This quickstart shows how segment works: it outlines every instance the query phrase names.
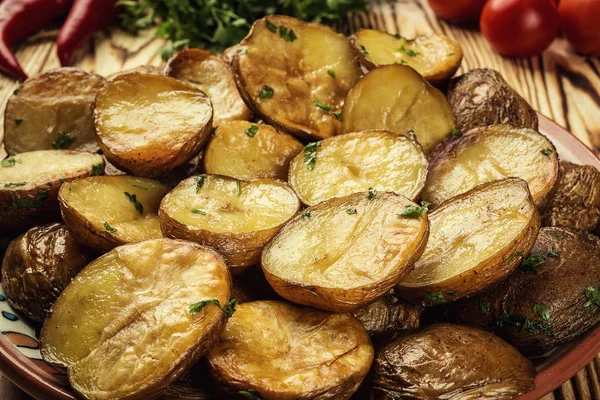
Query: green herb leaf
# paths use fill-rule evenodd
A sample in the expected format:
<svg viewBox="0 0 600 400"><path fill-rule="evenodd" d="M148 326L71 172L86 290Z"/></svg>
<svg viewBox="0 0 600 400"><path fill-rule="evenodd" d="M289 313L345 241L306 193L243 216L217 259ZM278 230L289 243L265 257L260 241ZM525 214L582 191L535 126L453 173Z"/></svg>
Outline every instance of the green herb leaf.
<svg viewBox="0 0 600 400"><path fill-rule="evenodd" d="M544 321L528 319L526 316L505 314L492 323L492 328L512 328L518 331L524 331L530 333L536 333L540 332L548 336L554 336L550 324Z"/></svg>
<svg viewBox="0 0 600 400"><path fill-rule="evenodd" d="M4 184L4 188L15 188L24 186L28 183L26 182L19 182L15 183L10 183Z"/></svg>
<svg viewBox="0 0 600 400"><path fill-rule="evenodd" d="M347 214L352 215L357 214L357 209L355 208L350 208L346 210Z"/></svg>
<svg viewBox="0 0 600 400"><path fill-rule="evenodd" d="M447 303L447 301L445 295L443 291L436 291L438 292L433 292L427 293L424 297L424 302L428 305L432 306L439 305Z"/></svg>
<svg viewBox="0 0 600 400"><path fill-rule="evenodd" d="M17 127L18 126L23 122L23 119L15 119L15 123Z"/></svg>
<svg viewBox="0 0 600 400"><path fill-rule="evenodd" d="M245 130L245 133L251 138L255 136L259 129L259 126L254 124L253 123L250 127Z"/></svg>
<svg viewBox="0 0 600 400"><path fill-rule="evenodd" d="M268 400L265 398L256 391L249 389L251 390L242 391L238 391L238 395L239 394L247 399L252 400Z"/></svg>
<svg viewBox="0 0 600 400"><path fill-rule="evenodd" d="M97 163L99 164L93 164L92 167L92 176L99 176L103 174L103 164L101 163Z"/></svg>
<svg viewBox="0 0 600 400"><path fill-rule="evenodd" d="M559 232L551 232L550 234L555 237L560 239L564 238L564 234L563 234Z"/></svg>
<svg viewBox="0 0 600 400"><path fill-rule="evenodd" d="M192 213L202 215L207 215L207 212L202 210L193 208L193 209L190 210Z"/></svg>
<svg viewBox="0 0 600 400"><path fill-rule="evenodd" d="M317 149L322 145L318 142L311 142L305 146L304 151L304 163L307 169L313 170L316 164L317 154Z"/></svg>
<svg viewBox="0 0 600 400"><path fill-rule="evenodd" d="M270 99L273 97L274 93L274 89L267 85L263 85L263 86L259 94L260 99Z"/></svg>
<svg viewBox="0 0 600 400"><path fill-rule="evenodd" d="M546 156L550 156L553 152L551 149L547 148L542 150L541 149L541 153Z"/></svg>
<svg viewBox="0 0 600 400"><path fill-rule="evenodd" d="M332 69L328 69L327 72L329 75L335 79L336 78L336 74Z"/></svg>
<svg viewBox="0 0 600 400"><path fill-rule="evenodd" d="M42 208L49 194L49 190L42 189L38 189L35 197L33 198L27 197L15 200L12 204L13 209L21 209L25 208L38 209Z"/></svg>
<svg viewBox="0 0 600 400"><path fill-rule="evenodd" d="M242 55L246 55L248 52L247 48L243 47L245 48L240 48L239 50L239 54Z"/></svg>
<svg viewBox="0 0 600 400"><path fill-rule="evenodd" d="M427 213L429 210L430 203L426 201L422 201L421 203L421 207L415 206L406 206L401 212L397 214L399 216L411 218L418 218L423 216L423 214Z"/></svg>
<svg viewBox="0 0 600 400"><path fill-rule="evenodd" d="M587 287L584 289L584 293L586 301L584 305L586 312L592 311L594 305L600 308L600 288L597 284L593 286Z"/></svg>
<svg viewBox="0 0 600 400"><path fill-rule="evenodd" d="M65 149L69 147L73 142L75 138L69 133L65 132L59 132L55 141L52 146L55 149Z"/></svg>
<svg viewBox="0 0 600 400"><path fill-rule="evenodd" d="M341 122L342 116L341 112L336 111L332 112L332 113L337 120Z"/></svg>
<svg viewBox="0 0 600 400"><path fill-rule="evenodd" d="M364 45L360 45L360 50L362 54L366 55L370 54L369 53L366 49Z"/></svg>
<svg viewBox="0 0 600 400"><path fill-rule="evenodd" d="M406 40L405 38L401 38L400 45L398 51L408 56L413 58L417 56L418 53L415 52L411 49L406 50L405 48Z"/></svg>
<svg viewBox="0 0 600 400"><path fill-rule="evenodd" d="M241 184L240 180L237 180L236 183L236 191L238 198L241 194Z"/></svg>
<svg viewBox="0 0 600 400"><path fill-rule="evenodd" d="M144 210L144 208L142 204L137 200L137 198L136 194L131 194L128 192L124 192L124 193L128 198L135 208L140 214L143 214Z"/></svg>
<svg viewBox="0 0 600 400"><path fill-rule="evenodd" d="M16 163L22 163L22 160L18 160L12 157L11 158L7 158L5 159L0 162L0 166L4 168L9 168L14 167Z"/></svg>
<svg viewBox="0 0 600 400"><path fill-rule="evenodd" d="M490 312L491 304L492 303L486 302L481 302L480 300L479 304L480 310L483 315L488 316Z"/></svg>
<svg viewBox="0 0 600 400"><path fill-rule="evenodd" d="M451 130L449 135L451 136L449 137L456 137L461 135L461 131L457 128L455 128Z"/></svg>
<svg viewBox="0 0 600 400"><path fill-rule="evenodd" d="M449 58L450 57L452 56L456 53L451 52L446 54Z"/></svg>
<svg viewBox="0 0 600 400"><path fill-rule="evenodd" d="M325 111L331 111L331 107L330 106L323 103L315 100L314 102L313 100L313 104L317 107Z"/></svg>
<svg viewBox="0 0 600 400"><path fill-rule="evenodd" d="M235 308L238 303L237 299L233 299L224 305L226 306L221 306L220 302L216 299L212 298L214 299L209 299L194 303L190 305L190 314L194 315L200 312L203 308L209 304L213 304L220 308L222 312L226 315L227 319L231 317L235 311Z"/></svg>
<svg viewBox="0 0 600 400"><path fill-rule="evenodd" d="M148 189L148 188L134 184L132 186L141 190L147 191Z"/></svg>
<svg viewBox="0 0 600 400"><path fill-rule="evenodd" d="M534 314L546 321L550 319L550 310L546 305L542 304L534 304L533 309Z"/></svg>
<svg viewBox="0 0 600 400"><path fill-rule="evenodd" d="M560 257L560 253L555 249L554 248L548 252L547 255L549 257L554 258L558 258Z"/></svg>
<svg viewBox="0 0 600 400"><path fill-rule="evenodd" d="M109 223L105 221L104 224L105 230L111 233L114 233L118 230L112 227L111 227Z"/></svg>
<svg viewBox="0 0 600 400"><path fill-rule="evenodd" d="M308 209L307 211L303 213L303 219L310 219L311 217L311 213Z"/></svg>
<svg viewBox="0 0 600 400"><path fill-rule="evenodd" d="M279 26L279 31L280 37L284 38L287 41L292 42L297 39L297 36L293 30L294 29L289 29L283 26Z"/></svg>
<svg viewBox="0 0 600 400"><path fill-rule="evenodd" d="M377 193L377 191L373 188L372 187L368 189L367 199L368 198L370 200L374 199L376 197Z"/></svg>
<svg viewBox="0 0 600 400"><path fill-rule="evenodd" d="M524 257L524 252L522 251L518 251L520 252L513 253L505 262L505 264L508 264L516 258L519 257Z"/></svg>
<svg viewBox="0 0 600 400"><path fill-rule="evenodd" d="M265 23L267 27L270 31L274 33L277 32L277 25L276 25L272 23L267 19L265 19Z"/></svg>
<svg viewBox="0 0 600 400"><path fill-rule="evenodd" d="M521 263L520 267L523 272L534 274L537 274L538 268L546 262L546 258L542 254L536 253L531 253L525 257Z"/></svg>
<svg viewBox="0 0 600 400"><path fill-rule="evenodd" d="M205 175L201 175L196 178L196 193L198 193L203 186L205 182Z"/></svg>

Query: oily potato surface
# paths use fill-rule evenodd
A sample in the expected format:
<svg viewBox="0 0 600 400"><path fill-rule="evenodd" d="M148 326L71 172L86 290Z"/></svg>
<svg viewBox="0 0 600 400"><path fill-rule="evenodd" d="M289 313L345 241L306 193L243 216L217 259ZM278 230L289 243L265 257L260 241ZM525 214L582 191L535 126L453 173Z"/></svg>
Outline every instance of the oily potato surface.
<svg viewBox="0 0 600 400"><path fill-rule="evenodd" d="M40 337L42 355L47 362L66 367L70 383L75 391L85 398L104 399L126 398L131 399L152 399L157 397L190 366L209 350L219 337L225 325L225 314L215 305L209 304L194 315L190 313L190 305L205 299L215 299L224 304L229 301L231 284L229 272L221 257L212 250L192 243L167 239L157 239L121 246L99 258L82 270L59 297L43 327Z"/></svg>
<svg viewBox="0 0 600 400"><path fill-rule="evenodd" d="M286 181L288 177L289 165L292 159L303 150L303 145L293 137L265 124L258 124L245 121L234 121L222 125L217 128L204 150L203 162L205 173L223 175L245 180L264 177L275 178Z"/></svg>
<svg viewBox="0 0 600 400"><path fill-rule="evenodd" d="M108 82L98 93L94 106L94 120L97 140L107 159L118 168L138 176L155 177L166 174L198 154L210 134L213 112L211 102L206 95L194 87L170 77L144 73L130 73L121 75Z"/></svg>
<svg viewBox="0 0 600 400"><path fill-rule="evenodd" d="M265 398L286 400L307 399L348 399L356 390L368 372L373 358L373 349L366 331L356 319L348 314L335 314L275 301L257 301L238 305L236 313L229 320L221 339L209 353L208 360L211 373L224 392L235 393L239 391L254 390Z"/></svg>
<svg viewBox="0 0 600 400"><path fill-rule="evenodd" d="M341 197L358 192L365 192L370 189L384 192L388 191L398 193L412 200L417 199L425 183L427 175L427 160L420 146L412 136L400 135L385 131L370 131L366 132L349 133L308 145L302 154L296 156L290 166L289 183L306 205L314 205L334 197Z"/></svg>
<svg viewBox="0 0 600 400"><path fill-rule="evenodd" d="M385 294L407 274L411 266L422 255L429 232L429 224L426 214L416 218L406 218L396 215L408 207L417 207L414 203L406 198L392 193L379 193L372 199L365 193L356 193L345 197L332 199L303 210L282 229L265 248L262 254L261 263L265 276L275 291L284 298L297 303L335 312L355 310L370 303Z"/></svg>
<svg viewBox="0 0 600 400"><path fill-rule="evenodd" d="M307 139L322 139L336 135L339 130L339 121L336 113L340 112L348 91L352 88L361 75L357 54L346 37L323 25L305 22L288 16L273 15L257 20L248 35L239 45L245 51L235 54L233 64L237 85L246 103L264 120L282 130Z"/></svg>

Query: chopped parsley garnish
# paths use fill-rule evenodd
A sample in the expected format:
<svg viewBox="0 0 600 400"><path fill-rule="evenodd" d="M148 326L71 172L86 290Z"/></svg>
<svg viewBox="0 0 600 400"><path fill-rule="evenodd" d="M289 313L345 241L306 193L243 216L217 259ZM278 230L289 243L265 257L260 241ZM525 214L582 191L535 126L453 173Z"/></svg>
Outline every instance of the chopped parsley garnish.
<svg viewBox="0 0 600 400"><path fill-rule="evenodd" d="M546 321L550 319L550 310L546 305L542 304L534 304L533 309L534 314L535 314L542 319Z"/></svg>
<svg viewBox="0 0 600 400"><path fill-rule="evenodd" d="M352 215L357 214L357 209L355 208L350 208L346 210L347 214Z"/></svg>
<svg viewBox="0 0 600 400"><path fill-rule="evenodd" d="M270 99L273 97L274 93L274 89L267 85L263 85L263 86L259 94L259 97L262 99Z"/></svg>
<svg viewBox="0 0 600 400"><path fill-rule="evenodd" d="M245 130L245 133L251 138L255 136L259 129L259 126L254 124L253 123L250 127Z"/></svg>
<svg viewBox="0 0 600 400"><path fill-rule="evenodd" d="M548 252L547 255L549 257L554 258L558 258L560 257L560 253L555 249L554 248Z"/></svg>
<svg viewBox="0 0 600 400"><path fill-rule="evenodd" d="M15 123L17 127L18 126L23 122L23 119L15 119Z"/></svg>
<svg viewBox="0 0 600 400"><path fill-rule="evenodd" d="M455 128L451 130L449 135L451 136L449 137L456 137L461 135L461 133L460 129L456 128Z"/></svg>
<svg viewBox="0 0 600 400"><path fill-rule="evenodd" d="M400 61L401 66L402 65L407 65L408 63L406 60L402 59Z"/></svg>
<svg viewBox="0 0 600 400"><path fill-rule="evenodd" d="M311 217L311 213L310 211L306 211L307 212L304 212L302 217L304 218L302 219L310 219Z"/></svg>
<svg viewBox="0 0 600 400"><path fill-rule="evenodd" d="M318 142L312 142L308 144L307 144L304 149L304 162L307 169L312 170L313 170L316 164L317 154L317 149L322 145Z"/></svg>
<svg viewBox="0 0 600 400"><path fill-rule="evenodd" d="M4 188L14 188L21 187L27 184L27 182L18 182L14 183L10 183L4 184Z"/></svg>
<svg viewBox="0 0 600 400"><path fill-rule="evenodd" d="M560 239L564 238L564 235L562 233L558 232L551 232L550 234L555 237Z"/></svg>
<svg viewBox="0 0 600 400"><path fill-rule="evenodd" d="M519 257L524 257L524 252L522 251L518 251L520 252L513 253L505 262L506 265L515 259Z"/></svg>
<svg viewBox="0 0 600 400"><path fill-rule="evenodd" d="M242 391L238 391L238 395L239 394L247 399L252 400L266 400L266 398L265 398L256 391L251 389L250 390Z"/></svg>
<svg viewBox="0 0 600 400"><path fill-rule="evenodd" d="M227 303L223 307L218 300L213 298L214 299L209 299L194 303L190 305L190 314L194 315L200 312L203 308L209 304L213 304L217 306L225 314L227 318L231 317L235 311L235 308L238 303L237 299L233 299Z"/></svg>
<svg viewBox="0 0 600 400"><path fill-rule="evenodd" d="M586 287L584 291L586 302L584 305L585 310L588 312L592 311L593 305L600 307L600 287L597 285L593 285L595 286Z"/></svg>
<svg viewBox="0 0 600 400"><path fill-rule="evenodd" d="M99 164L93 164L92 167L92 176L98 176L102 175L103 171L103 164L101 163L97 163Z"/></svg>
<svg viewBox="0 0 600 400"><path fill-rule="evenodd" d="M137 196L135 194L131 194L128 192L124 192L124 193L128 198L135 208L140 214L143 214L144 210L143 205L137 200Z"/></svg>
<svg viewBox="0 0 600 400"><path fill-rule="evenodd" d="M336 78L336 74L332 69L328 69L327 72L329 75L335 79Z"/></svg>
<svg viewBox="0 0 600 400"><path fill-rule="evenodd" d="M546 156L549 156L554 152L550 149L549 148L541 150L541 153Z"/></svg>
<svg viewBox="0 0 600 400"><path fill-rule="evenodd" d="M277 25L276 25L272 23L267 19L265 21L267 27L271 32L276 33L277 31Z"/></svg>
<svg viewBox="0 0 600 400"><path fill-rule="evenodd" d="M132 186L141 190L143 190L147 191L148 189L148 188L134 184Z"/></svg>
<svg viewBox="0 0 600 400"><path fill-rule="evenodd" d="M553 336L551 325L547 322L538 320L533 320L521 315L513 315L505 314L492 323L492 328L512 328L519 331L524 331L530 333L535 333L540 332L548 336Z"/></svg>
<svg viewBox="0 0 600 400"><path fill-rule="evenodd" d="M69 147L73 142L75 138L69 133L67 132L59 132L55 141L52 146L55 149L65 149Z"/></svg>
<svg viewBox="0 0 600 400"><path fill-rule="evenodd" d="M428 305L434 306L435 305L439 305L447 303L446 296L446 295L450 296L455 297L457 296L455 292L451 291L443 292L444 291L439 291L437 292L431 292L425 295L424 298L424 302Z"/></svg>
<svg viewBox="0 0 600 400"><path fill-rule="evenodd" d="M534 274L537 274L538 268L546 262L546 258L542 254L536 253L531 253L525 257L522 261L520 267L523 272Z"/></svg>
<svg viewBox="0 0 600 400"><path fill-rule="evenodd" d="M325 111L331 111L331 107L330 106L323 103L315 100L314 102L313 100L313 104L317 107Z"/></svg>
<svg viewBox="0 0 600 400"><path fill-rule="evenodd" d="M417 56L418 53L415 52L411 49L406 50L405 48L406 40L403 38L401 38L400 41L400 46L398 50L398 51L407 55L408 56L413 58Z"/></svg>
<svg viewBox="0 0 600 400"><path fill-rule="evenodd" d="M240 55L244 55L248 53L248 52L247 48L243 47L245 48L240 48L239 53Z"/></svg>
<svg viewBox="0 0 600 400"><path fill-rule="evenodd" d="M196 178L196 193L198 193L203 186L205 182L205 178L207 178L203 175L201 175Z"/></svg>
<svg viewBox="0 0 600 400"><path fill-rule="evenodd" d="M432 204L426 201L422 201L421 203L421 207L415 206L406 206L401 212L397 214L399 216L411 218L418 218L422 216L429 211L429 206Z"/></svg>
<svg viewBox="0 0 600 400"><path fill-rule="evenodd" d="M342 117L342 116L341 112L337 111L336 111L332 112L332 113L337 120L341 121Z"/></svg>
<svg viewBox="0 0 600 400"><path fill-rule="evenodd" d="M450 57L454 55L456 53L450 52L452 53L447 53L447 56Z"/></svg>
<svg viewBox="0 0 600 400"><path fill-rule="evenodd" d="M287 41L292 42L297 39L297 36L293 30L294 29L289 29L283 26L279 26L279 31L280 37L284 38Z"/></svg>
<svg viewBox="0 0 600 400"><path fill-rule="evenodd" d="M362 54L366 55L370 54L369 53L366 49L364 45L360 45L360 50Z"/></svg>
<svg viewBox="0 0 600 400"><path fill-rule="evenodd" d="M374 199L376 197L377 193L376 189L375 189L371 187L368 190L367 198L370 200Z"/></svg>
<svg viewBox="0 0 600 400"><path fill-rule="evenodd" d="M14 158L6 158L0 162L0 166L4 168L7 168L14 167L16 163L22 163L22 160L18 160Z"/></svg>
<svg viewBox="0 0 600 400"><path fill-rule="evenodd" d="M13 209L20 209L25 208L40 209L44 204L49 194L49 190L43 189L38 189L35 197L33 198L27 197L15 200L12 204Z"/></svg>
<svg viewBox="0 0 600 400"><path fill-rule="evenodd" d="M114 233L118 230L112 227L111 227L109 223L105 221L104 224L105 230L111 233Z"/></svg>
<svg viewBox="0 0 600 400"><path fill-rule="evenodd" d="M487 302L481 302L480 300L479 304L480 310L483 315L488 316L490 312L491 307L491 303Z"/></svg>
<svg viewBox="0 0 600 400"><path fill-rule="evenodd" d="M193 208L193 209L190 210L192 213L202 215L207 215L207 212L202 210Z"/></svg>
<svg viewBox="0 0 600 400"><path fill-rule="evenodd" d="M240 180L237 180L236 183L236 191L238 198L241 194L241 184Z"/></svg>

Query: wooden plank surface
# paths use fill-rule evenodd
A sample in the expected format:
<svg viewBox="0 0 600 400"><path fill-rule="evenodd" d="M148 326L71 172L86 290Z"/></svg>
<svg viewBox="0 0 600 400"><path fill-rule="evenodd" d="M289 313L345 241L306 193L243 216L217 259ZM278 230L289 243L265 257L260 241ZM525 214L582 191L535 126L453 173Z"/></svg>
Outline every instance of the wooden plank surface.
<svg viewBox="0 0 600 400"><path fill-rule="evenodd" d="M525 59L511 59L500 56L491 49L477 30L469 27L461 27L438 20L423 0L400 0L388 3L380 0L372 3L369 13L356 15L340 27L343 32L349 33L362 27L379 29L411 38L417 35L433 32L441 32L458 41L464 49L464 59L459 74L474 68L487 67L500 71L507 81L536 109L566 128L600 155L600 59L582 57L572 52L567 42L560 37L543 55ZM152 31L143 32L137 38L115 29L111 29L97 34L78 57L76 66L103 75L143 65L162 65L159 52L164 42L155 38ZM31 38L17 49L17 56L25 70L30 76L59 66L54 43L57 32L50 30ZM545 396L543 400L564 399L600 399L600 357L597 356L589 365L552 394ZM29 399L4 377L0 375L0 399ZM16 82L0 76L0 119L8 98L16 87Z"/></svg>

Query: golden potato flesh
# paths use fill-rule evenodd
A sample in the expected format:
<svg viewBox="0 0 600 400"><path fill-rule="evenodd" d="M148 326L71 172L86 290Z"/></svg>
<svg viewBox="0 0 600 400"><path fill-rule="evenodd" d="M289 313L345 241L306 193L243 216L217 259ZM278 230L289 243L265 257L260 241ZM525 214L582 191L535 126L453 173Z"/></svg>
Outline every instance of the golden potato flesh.
<svg viewBox="0 0 600 400"><path fill-rule="evenodd" d="M496 125L488 127L476 128L458 137L451 138L442 145L429 157L430 163L428 179L422 194L422 198L432 203L434 207L451 198L485 182L510 177L518 177L526 181L536 206L543 207L553 195L558 178L558 156L552 143L546 137L535 131L527 128L518 128L506 125Z"/></svg>
<svg viewBox="0 0 600 400"><path fill-rule="evenodd" d="M269 125L252 123L244 121L235 121L220 126L215 132L205 149L203 159L205 171L209 174L218 174L245 180L263 177L277 178L286 181L288 176L289 164L294 157L301 152L303 147L301 143L293 137L278 131Z"/></svg>
<svg viewBox="0 0 600 400"><path fill-rule="evenodd" d="M420 208L404 197L390 193L378 193L374 198L366 193L356 193L345 197L331 199L302 211L282 229L264 249L261 262L265 276L275 291L284 298L297 303L331 311L352 311L372 302L386 293L408 273L410 268L423 252L429 231L427 215L423 212L420 217L411 218L399 216L407 209Z"/></svg>
<svg viewBox="0 0 600 400"><path fill-rule="evenodd" d="M94 118L98 142L107 159L118 168L138 176L155 177L165 174L189 160L199 152L209 136L212 125L212 104L206 95L194 87L172 78L146 73L130 73L121 75L108 82L98 94L95 104Z"/></svg>
<svg viewBox="0 0 600 400"><path fill-rule="evenodd" d="M533 246L540 227L540 219L525 182L517 177L484 184L447 202L429 215L431 231L424 253L414 266L409 275L397 285L396 290L400 297L415 301L422 301L427 305L436 305L474 294L502 280L515 270L521 260L518 254L527 254Z"/></svg>
<svg viewBox="0 0 600 400"><path fill-rule="evenodd" d="M296 156L290 166L289 182L300 198L306 205L313 205L334 197L341 197L352 193L365 192L370 189L383 192L388 191L397 193L414 200L418 198L427 177L427 160L420 145L411 136L399 135L385 131L370 131L342 135L322 141L317 145L309 144L303 154Z"/></svg>
<svg viewBox="0 0 600 400"><path fill-rule="evenodd" d="M214 299L225 305L230 297L230 275L221 257L211 249L187 242L167 239L157 239L119 247L97 259L82 270L59 297L44 324L40 337L42 355L47 362L67 368L69 380L74 390L86 399L154 399L207 351L218 340L225 324L225 315L216 305L208 304L196 314L191 313L191 305L204 300Z"/></svg>
<svg viewBox="0 0 600 400"><path fill-rule="evenodd" d="M247 120L253 115L242 99L236 86L231 67L222 59L205 50L197 49L186 49L175 54L168 62L163 74L185 82L197 88L209 96L214 109L213 126L219 126L227 122L238 120Z"/></svg>
<svg viewBox="0 0 600 400"><path fill-rule="evenodd" d="M165 236L193 241L214 248L223 255L228 265L235 270L257 263L263 247L298 210L301 204L292 189L282 182L268 178L264 178L247 181L242 181L231 178L213 175L200 175L183 181L165 197L160 206L159 215L162 232Z"/></svg>
<svg viewBox="0 0 600 400"><path fill-rule="evenodd" d="M414 69L403 65L387 65L368 72L352 89L349 93L343 108L342 117L341 133L345 133L376 129L389 131L399 134L406 134L413 131L426 154L430 153L434 147L450 134L455 127L454 117L451 109L444 95L438 90L425 81Z"/></svg>
<svg viewBox="0 0 600 400"><path fill-rule="evenodd" d="M355 318L348 314L334 314L275 301L257 301L239 305L235 314L229 320L225 330L219 341L207 356L211 373L223 392L235 393L242 391L254 390L264 398L284 400L309 399L348 399L355 392L366 375L372 363L374 351L365 329Z"/></svg>
<svg viewBox="0 0 600 400"><path fill-rule="evenodd" d="M63 185L59 193L59 200L63 219L67 227L75 236L78 241L93 249L101 251L108 251L118 245L162 237L157 213L160 202L168 190L167 187L153 180L128 176L104 176L100 177L92 177Z"/></svg>
<svg viewBox="0 0 600 400"><path fill-rule="evenodd" d="M66 149L95 152L99 149L95 137L91 107L97 93L106 82L103 77L74 68L59 68L25 80L9 99L6 105L4 124L4 142L6 150L10 155L37 150L54 149Z"/></svg>
<svg viewBox="0 0 600 400"><path fill-rule="evenodd" d="M355 33L352 41L361 55L361 62L370 70L382 65L397 64L407 65L413 68L431 84L439 84L452 77L460 66L463 55L462 49L458 43L443 34L434 34L419 36L412 40L408 40L398 35L392 35L378 30L362 29Z"/></svg>
<svg viewBox="0 0 600 400"><path fill-rule="evenodd" d="M247 104L259 115L271 124L289 133L308 139L321 139L337 135L339 128L339 115L348 91L352 88L361 75L357 54L347 38L322 25L304 22L291 17L276 15L257 20L249 34L240 44L241 51L235 55L233 64L238 87Z"/></svg>

